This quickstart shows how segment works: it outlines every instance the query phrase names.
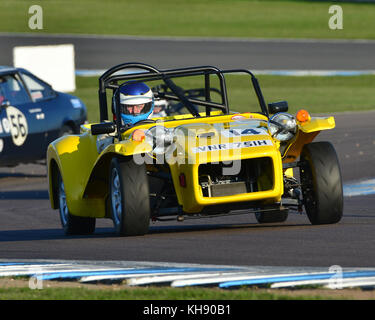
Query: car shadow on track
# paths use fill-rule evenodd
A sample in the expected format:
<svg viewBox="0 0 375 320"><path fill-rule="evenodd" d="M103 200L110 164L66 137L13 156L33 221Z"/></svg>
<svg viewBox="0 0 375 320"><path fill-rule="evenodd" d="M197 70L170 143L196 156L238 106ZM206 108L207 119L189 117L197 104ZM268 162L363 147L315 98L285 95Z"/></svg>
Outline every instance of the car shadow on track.
<svg viewBox="0 0 375 320"><path fill-rule="evenodd" d="M25 191L27 190L24 190L20 191L0 191L0 200L23 200L27 199L36 200L44 199L48 200L49 199L49 195L47 190L31 190Z"/></svg>
<svg viewBox="0 0 375 320"><path fill-rule="evenodd" d="M0 182L1 180L1 179L10 178L46 178L47 176L46 174L42 174L26 173L0 173Z"/></svg>
<svg viewBox="0 0 375 320"><path fill-rule="evenodd" d="M252 232L253 231L278 230L294 228L300 228L311 227L310 224L257 224L245 223L236 225L230 224L195 225L179 226L165 226L151 227L148 233L143 236L138 236L138 238L144 238L153 237L162 234L174 234L191 233L214 232L223 231L227 232L246 231ZM45 229L34 229L6 230L0 231L0 244L8 242L36 241L45 240L63 240L88 239L115 238L127 239L137 238L137 236L129 237L120 237L114 233L113 228L97 228L94 234L90 235L65 235L62 229L52 228L54 229L43 228Z"/></svg>
<svg viewBox="0 0 375 320"><path fill-rule="evenodd" d="M19 230L10 230L0 231L0 244L4 242L32 241L41 240L50 240L63 239L66 237L63 233L61 229L38 229L26 230L23 229Z"/></svg>
<svg viewBox="0 0 375 320"><path fill-rule="evenodd" d="M245 222L247 223L231 224L201 224L197 225L175 226L166 226L150 227L149 235L163 234L168 233L177 233L196 232L215 231L213 232L222 231L243 231L250 230L248 231L265 230L281 229L288 228L292 228L311 227L311 224L305 223L292 224L280 223L273 223L265 224L253 223Z"/></svg>
<svg viewBox="0 0 375 320"><path fill-rule="evenodd" d="M65 235L62 229L50 229L44 228L46 229L32 229L28 230L23 229L17 230L6 230L0 231L0 244L6 242L16 242L29 241L52 240L65 240L80 239L103 238L108 238L115 237L115 235L111 229L105 228L100 228L92 235Z"/></svg>

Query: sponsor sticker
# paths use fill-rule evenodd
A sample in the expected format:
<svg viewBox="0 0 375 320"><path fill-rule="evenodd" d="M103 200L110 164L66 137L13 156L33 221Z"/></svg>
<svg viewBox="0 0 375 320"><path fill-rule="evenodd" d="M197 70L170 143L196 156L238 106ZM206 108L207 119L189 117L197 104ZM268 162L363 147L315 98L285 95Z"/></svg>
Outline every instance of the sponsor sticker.
<svg viewBox="0 0 375 320"><path fill-rule="evenodd" d="M212 145L202 146L192 148L192 152L195 153L207 152L216 151L247 148L254 147L268 146L272 146L272 141L267 139L263 139L265 140L244 141L240 142L228 143L216 144Z"/></svg>
<svg viewBox="0 0 375 320"><path fill-rule="evenodd" d="M241 115L235 115L231 117L231 120L235 121L247 119L247 118Z"/></svg>
<svg viewBox="0 0 375 320"><path fill-rule="evenodd" d="M29 113L33 114L31 113L37 113L42 112L42 109L40 108L31 108L33 109L29 109Z"/></svg>

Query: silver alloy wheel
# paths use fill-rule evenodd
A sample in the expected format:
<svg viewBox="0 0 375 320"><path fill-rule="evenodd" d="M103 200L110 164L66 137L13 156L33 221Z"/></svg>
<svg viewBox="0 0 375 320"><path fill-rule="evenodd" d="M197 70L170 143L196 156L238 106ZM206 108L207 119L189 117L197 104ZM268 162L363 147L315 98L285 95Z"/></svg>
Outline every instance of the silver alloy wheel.
<svg viewBox="0 0 375 320"><path fill-rule="evenodd" d="M67 205L66 198L65 190L63 180L62 182L62 178L60 181L59 188L59 209L61 220L64 227L67 224L68 218L69 213Z"/></svg>
<svg viewBox="0 0 375 320"><path fill-rule="evenodd" d="M111 178L112 176L111 189L111 198L112 208L114 223L116 226L120 224L121 220L122 212L122 199L121 188L120 179L117 168L113 168Z"/></svg>

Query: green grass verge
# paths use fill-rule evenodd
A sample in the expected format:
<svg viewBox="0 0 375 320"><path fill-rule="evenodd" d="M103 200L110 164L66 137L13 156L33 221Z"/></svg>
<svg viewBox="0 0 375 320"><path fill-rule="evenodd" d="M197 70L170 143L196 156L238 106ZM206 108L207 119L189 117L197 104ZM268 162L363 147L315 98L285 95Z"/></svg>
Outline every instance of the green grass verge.
<svg viewBox="0 0 375 320"><path fill-rule="evenodd" d="M43 7L43 30L30 30L28 26L29 19L32 15L28 13L29 8L33 3L27 0L1 0L0 5L0 32L68 33L105 34L121 34L141 36L189 36L212 37L307 38L375 39L375 4L338 3L343 7L343 30L331 30L328 26L328 21L331 16L328 12L328 7L334 3L314 1L273 1L239 0L171 0L155 1L151 0L125 1L109 0L105 1L95 0L41 0L36 3Z"/></svg>
<svg viewBox="0 0 375 320"><path fill-rule="evenodd" d="M346 111L356 111L375 110L375 101L373 96L375 84L375 75L339 77L341 76L330 77L310 76L297 77L285 76L262 75L258 77L265 99L267 103L283 100L287 100L289 104L289 111L293 113L302 108L306 109L312 113L332 113ZM240 76L227 76L227 81L229 100L231 109L236 111L243 112L258 110L256 99L250 86L250 82L248 77ZM97 122L99 118L98 93L98 77L76 77L77 90L73 94L81 98L87 106L89 122Z"/></svg>
<svg viewBox="0 0 375 320"><path fill-rule="evenodd" d="M243 288L244 289L229 290L202 288L181 288L159 287L151 287L137 288L121 287L113 288L110 287L97 289L93 288L65 288L67 287L37 289L33 290L27 287L17 288L0 288L0 298L3 300L323 300L330 299L329 293L317 295L312 292L300 295L298 294L278 293L277 290L271 292L268 290Z"/></svg>

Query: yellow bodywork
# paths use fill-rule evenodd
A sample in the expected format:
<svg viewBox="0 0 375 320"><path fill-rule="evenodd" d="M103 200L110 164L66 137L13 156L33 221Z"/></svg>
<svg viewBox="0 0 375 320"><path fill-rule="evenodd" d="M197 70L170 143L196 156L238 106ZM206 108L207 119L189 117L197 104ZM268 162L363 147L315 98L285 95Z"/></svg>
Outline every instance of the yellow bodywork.
<svg viewBox="0 0 375 320"><path fill-rule="evenodd" d="M334 117L313 117L308 121L302 123L298 123L298 127L299 129L295 138L289 144L286 150L283 155L283 163L293 162L298 158L301 152L304 145L313 141L320 131L324 130L333 129L335 126L335 122Z"/></svg>
<svg viewBox="0 0 375 320"><path fill-rule="evenodd" d="M49 192L52 208L57 209L59 205L56 195L57 191L57 177L60 172L64 184L67 203L70 213L77 216L103 218L109 216L106 201L109 191L109 168L112 157L132 157L137 154L141 158L146 154L150 154L152 147L144 140L140 142L133 141L131 137L133 131L137 129L145 130L156 125L161 125L168 128L175 128L176 135L174 143L176 148L166 153L165 160L169 167L179 204L185 213L198 213L206 206L229 203L261 200L265 203L272 203L279 202L283 193L283 163L295 161L298 157L304 144L311 142L318 133L323 130L334 128L335 124L333 117L321 118L311 118L308 122L298 123L298 131L296 137L287 145L282 146L284 152L280 152L280 142L271 137L267 129L267 117L256 113L221 115L217 112L208 117L194 118L190 115L181 115L161 119L157 123L140 125L130 129L123 133L123 140L119 142L115 135L95 136L91 134L91 125L82 125L80 134L67 136L58 139L50 144L47 153L49 185ZM198 175L199 165L207 163L256 158L269 157L273 167L273 185L263 191L208 198L203 196ZM246 128L255 134L231 136L230 132L246 132ZM180 186L179 177L183 173L186 179L186 186Z"/></svg>

